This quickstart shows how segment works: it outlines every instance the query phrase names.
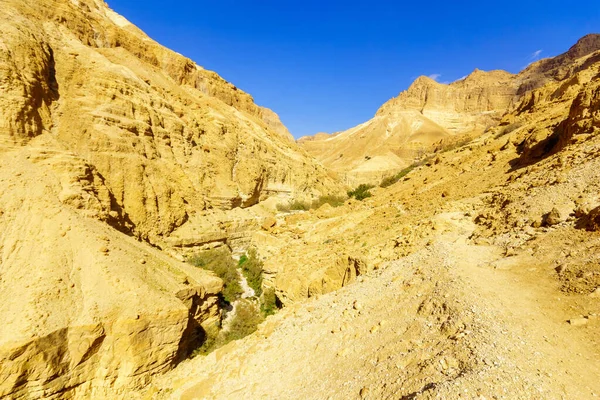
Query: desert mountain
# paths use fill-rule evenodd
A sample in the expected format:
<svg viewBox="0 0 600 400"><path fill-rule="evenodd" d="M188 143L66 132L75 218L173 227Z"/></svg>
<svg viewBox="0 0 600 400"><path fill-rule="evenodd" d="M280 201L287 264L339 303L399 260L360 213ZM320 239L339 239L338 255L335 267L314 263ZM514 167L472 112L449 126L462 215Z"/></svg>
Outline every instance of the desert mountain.
<svg viewBox="0 0 600 400"><path fill-rule="evenodd" d="M219 295L224 283L210 273L185 264L170 256L190 247L244 239L244 228L260 225L261 214L251 208L266 198L305 199L342 190L325 169L300 149L274 112L256 105L251 96L188 59L161 46L98 0L0 0L0 302L0 398L64 398L77 397L112 398L123 390L142 387L152 375L170 369L201 341L202 326L220 321Z"/></svg>
<svg viewBox="0 0 600 400"><path fill-rule="evenodd" d="M496 124L508 110L519 102L521 96L549 81L563 80L572 70L574 61L600 49L600 35L588 35L582 39L567 52L557 57L536 62L517 75L498 70L486 72L477 69L467 77L450 84L439 83L427 77L420 77L405 91L382 106L371 120L347 131L335 134L301 138L299 142L307 151L329 168L337 172L350 185L376 182L408 166L425 153L436 147L444 147L444 142L450 144L462 135L475 136Z"/></svg>

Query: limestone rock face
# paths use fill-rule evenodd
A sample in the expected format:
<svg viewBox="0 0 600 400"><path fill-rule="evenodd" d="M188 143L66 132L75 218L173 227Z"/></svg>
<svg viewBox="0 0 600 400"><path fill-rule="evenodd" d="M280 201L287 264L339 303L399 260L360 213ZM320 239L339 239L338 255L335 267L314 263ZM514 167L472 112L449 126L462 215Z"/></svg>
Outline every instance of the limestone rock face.
<svg viewBox="0 0 600 400"><path fill-rule="evenodd" d="M600 84L598 80L600 73L600 49L592 53L570 61L569 65L562 65L548 74L565 74L560 81L553 78L547 79L545 84L521 97L520 103L506 115L505 120L515 122L528 128L521 130L526 133L518 135L514 140L522 140L519 147L521 163L530 163L560 150L573 143L597 133L600 129Z"/></svg>
<svg viewBox="0 0 600 400"><path fill-rule="evenodd" d="M2 93L0 100L0 112L3 117L0 123L1 143L7 142L24 143L30 138L41 134L44 129L52 125L50 108L53 102L58 96L54 56L52 48L44 42L43 37L35 27L34 22L22 17L12 21L7 18L0 19L0 26L3 44L0 48L0 89ZM22 29L26 29L28 34L23 34Z"/></svg>
<svg viewBox="0 0 600 400"><path fill-rule="evenodd" d="M493 71L487 72L476 69L473 73L463 79L448 85L442 84L426 77L421 77L416 80L407 91L403 92L396 98L391 100L380 109L377 114L384 114L392 112L396 109L414 109L454 134L467 132L482 128L501 116L512 102L516 91L514 80L514 75L504 71Z"/></svg>
<svg viewBox="0 0 600 400"><path fill-rule="evenodd" d="M4 117L0 127L1 142L12 145L26 143L28 139L44 133L51 134L64 148L77 154L95 167L113 196L115 206L121 208L136 236L156 241L184 223L192 211L213 208L227 209L251 206L270 195L282 193L290 197L307 198L341 189L321 166L300 152L276 114L253 103L252 97L220 78L216 73L205 70L189 60L158 45L100 1L46 0L26 7L19 1L3 0L2 37L3 45L0 49L1 84L4 94L0 106Z"/></svg>
<svg viewBox="0 0 600 400"><path fill-rule="evenodd" d="M267 276L274 275L273 287L276 289L279 300L286 306L315 296L332 292L355 282L357 277L366 274L368 270L368 264L362 258L341 253L325 254L310 250L306 251L308 258L304 262L290 252L283 251L276 257L270 258L265 265L265 272Z"/></svg>
<svg viewBox="0 0 600 400"><path fill-rule="evenodd" d="M1 153L0 184L3 189L0 196L0 300L3 304L0 315L0 398L32 398L113 397L121 391L142 387L153 374L168 370L189 351L192 342L199 339L198 328L219 318L218 297L223 282L206 272L179 262L97 220L110 217L110 197L94 169L74 156L48 154L48 143L41 143L41 137L33 140L26 151Z"/></svg>
<svg viewBox="0 0 600 400"><path fill-rule="evenodd" d="M564 132L562 136L563 141L571 140L574 136L584 134L594 134L600 132L600 84L596 84L580 92L574 100L569 112L569 116L565 124Z"/></svg>
<svg viewBox="0 0 600 400"><path fill-rule="evenodd" d="M556 57L544 59L534 63L527 67L520 75L520 79L519 96L527 92L545 85L548 81L562 81L568 76L573 74L574 70L586 68L576 61L600 50L600 34L590 34L582 38L566 52Z"/></svg>
<svg viewBox="0 0 600 400"><path fill-rule="evenodd" d="M47 0L31 2L0 0L0 213L0 385L0 398L115 398L144 385L154 375L174 367L203 337L202 327L221 318L217 300L223 284L219 278L167 255L169 250L215 241L243 244L250 229L258 229L260 221L246 210L270 196L302 199L341 191L341 187L320 165L299 149L275 113L256 105L251 96L184 57L158 45L100 0ZM168 250L163 253L138 238Z"/></svg>
<svg viewBox="0 0 600 400"><path fill-rule="evenodd" d="M439 83L427 77L419 77L408 90L383 105L372 120L347 131L329 136L319 135L313 137L300 139L299 143L312 155L339 174L347 184L354 186L361 183L373 183L406 167L435 144L454 135L481 130L497 122L513 101L518 87L512 74L502 71L487 72L476 70L464 79L448 85Z"/></svg>

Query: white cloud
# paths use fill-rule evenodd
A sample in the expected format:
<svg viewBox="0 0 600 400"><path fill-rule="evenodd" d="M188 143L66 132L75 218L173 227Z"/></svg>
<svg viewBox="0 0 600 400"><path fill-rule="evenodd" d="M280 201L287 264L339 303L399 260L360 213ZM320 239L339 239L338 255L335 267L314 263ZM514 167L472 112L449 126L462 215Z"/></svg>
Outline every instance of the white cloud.
<svg viewBox="0 0 600 400"><path fill-rule="evenodd" d="M541 49L534 52L530 55L530 59L532 60L536 60L539 59L540 56L543 51Z"/></svg>
<svg viewBox="0 0 600 400"><path fill-rule="evenodd" d="M434 74L432 74L428 76L431 79L437 81L442 75L443 74L436 73Z"/></svg>
<svg viewBox="0 0 600 400"><path fill-rule="evenodd" d="M539 49L541 50L537 50L530 54L528 60L529 61L526 65L522 67L523 70L527 68L531 65L540 60L540 55L542 54L543 50Z"/></svg>

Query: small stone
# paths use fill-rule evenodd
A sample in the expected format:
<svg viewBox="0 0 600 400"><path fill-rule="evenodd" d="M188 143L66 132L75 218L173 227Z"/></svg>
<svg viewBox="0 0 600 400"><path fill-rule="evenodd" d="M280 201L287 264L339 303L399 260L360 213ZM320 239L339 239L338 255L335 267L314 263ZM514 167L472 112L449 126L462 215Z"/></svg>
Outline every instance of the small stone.
<svg viewBox="0 0 600 400"><path fill-rule="evenodd" d="M448 364L446 360L444 359L442 359L439 361L441 366L444 371L448 369Z"/></svg>
<svg viewBox="0 0 600 400"><path fill-rule="evenodd" d="M348 348L342 348L337 354L338 357L343 357L347 355L350 351L350 349Z"/></svg>
<svg viewBox="0 0 600 400"><path fill-rule="evenodd" d="M109 251L108 247L104 246L101 246L99 250L100 252L105 254L109 253Z"/></svg>
<svg viewBox="0 0 600 400"><path fill-rule="evenodd" d="M355 300L353 304L353 309L357 310L358 311L362 310L363 308L361 303L356 300Z"/></svg>
<svg viewBox="0 0 600 400"><path fill-rule="evenodd" d="M360 390L359 394L361 398L361 399L365 399L369 394L370 390L366 387L364 387Z"/></svg>
<svg viewBox="0 0 600 400"><path fill-rule="evenodd" d="M370 330L370 333L373 334L377 332L378 332L379 328L379 326L375 325L377 326L373 326Z"/></svg>
<svg viewBox="0 0 600 400"><path fill-rule="evenodd" d="M587 324L588 323L588 319L586 318L574 318L567 321L573 326L582 326Z"/></svg>
<svg viewBox="0 0 600 400"><path fill-rule="evenodd" d="M268 230L272 228L277 224L277 220L273 217L270 217L266 218L262 225L262 229L264 230Z"/></svg>
<svg viewBox="0 0 600 400"><path fill-rule="evenodd" d="M554 226L564 221L558 209L557 208L553 208L551 212L545 216L545 221L546 225L550 226Z"/></svg>
<svg viewBox="0 0 600 400"><path fill-rule="evenodd" d="M590 297L599 298L600 298L600 287L596 288L590 295Z"/></svg>
<svg viewBox="0 0 600 400"><path fill-rule="evenodd" d="M140 265L141 263L142 265L146 264L146 260L144 259L140 259L139 263L140 261Z"/></svg>

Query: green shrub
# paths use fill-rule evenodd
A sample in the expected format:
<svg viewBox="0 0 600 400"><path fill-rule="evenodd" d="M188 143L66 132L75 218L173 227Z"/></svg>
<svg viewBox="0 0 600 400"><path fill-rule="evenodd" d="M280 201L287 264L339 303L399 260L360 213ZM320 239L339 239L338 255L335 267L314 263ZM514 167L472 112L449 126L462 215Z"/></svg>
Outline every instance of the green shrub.
<svg viewBox="0 0 600 400"><path fill-rule="evenodd" d="M320 208L323 204L329 204L333 207L338 207L344 204L347 198L343 196L328 195L324 195L315 200L311 202L307 202L296 200L290 203L286 204L277 204L277 210L281 212L298 211L307 211L311 209L316 209Z"/></svg>
<svg viewBox="0 0 600 400"><path fill-rule="evenodd" d="M236 313L226 330L219 330L218 326L211 327L205 331L205 339L202 345L197 349L192 352L191 357L195 357L199 355L206 355L215 350L227 344L232 341L241 339L255 332L258 326L264 319L258 311L256 306L250 301L246 300L239 300L236 304Z"/></svg>
<svg viewBox="0 0 600 400"><path fill-rule="evenodd" d="M218 326L215 325L208 328L204 331L204 340L201 346L193 351L190 356L191 359L199 355L207 355L212 351L217 348L219 339L220 331Z"/></svg>
<svg viewBox="0 0 600 400"><path fill-rule="evenodd" d="M384 180L380 183L380 187L385 188L386 188L396 183L405 176L413 170L418 165L415 163L404 169L395 175L382 179Z"/></svg>
<svg viewBox="0 0 600 400"><path fill-rule="evenodd" d="M290 204L290 208L291 210L302 211L306 211L310 209L310 204L306 202L298 201L300 200L296 200Z"/></svg>
<svg viewBox="0 0 600 400"><path fill-rule="evenodd" d="M274 288L269 288L264 291L261 303L261 312L264 317L275 314L280 307Z"/></svg>
<svg viewBox="0 0 600 400"><path fill-rule="evenodd" d="M238 299L243 292L240 282L239 274L236 268L235 262L231 257L230 252L224 248L218 248L211 250L201 251L188 258L189 263L197 267L212 271L223 280L224 284L223 295L223 300L228 303L231 303Z"/></svg>
<svg viewBox="0 0 600 400"><path fill-rule="evenodd" d="M237 303L236 314L227 331L223 332L223 337L218 345L222 346L232 341L241 339L251 334L256 331L257 327L263 320L256 307L253 303L247 300L241 300Z"/></svg>
<svg viewBox="0 0 600 400"><path fill-rule="evenodd" d="M289 204L277 204L276 209L281 212L290 212L291 209Z"/></svg>
<svg viewBox="0 0 600 400"><path fill-rule="evenodd" d="M241 257L238 264L247 280L248 284L254 291L256 296L259 297L262 295L263 265L259 258L258 258L256 250L251 248L248 252L247 256L245 255Z"/></svg>
<svg viewBox="0 0 600 400"><path fill-rule="evenodd" d="M361 201L372 196L372 195L369 190L373 188L375 186L364 184L362 184L352 191L348 191L348 197L352 197L356 199L357 200Z"/></svg>
<svg viewBox="0 0 600 400"><path fill-rule="evenodd" d="M444 142L437 148L435 150L436 153L443 153L448 152L466 145L467 144L471 142L472 142L473 138L469 136L467 136L462 138L453 140L452 141Z"/></svg>
<svg viewBox="0 0 600 400"><path fill-rule="evenodd" d="M311 208L315 209L319 208L325 204L329 204L333 207L338 207L343 205L347 199L347 197L342 196L326 195L320 197L312 203Z"/></svg>

